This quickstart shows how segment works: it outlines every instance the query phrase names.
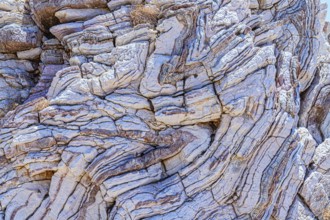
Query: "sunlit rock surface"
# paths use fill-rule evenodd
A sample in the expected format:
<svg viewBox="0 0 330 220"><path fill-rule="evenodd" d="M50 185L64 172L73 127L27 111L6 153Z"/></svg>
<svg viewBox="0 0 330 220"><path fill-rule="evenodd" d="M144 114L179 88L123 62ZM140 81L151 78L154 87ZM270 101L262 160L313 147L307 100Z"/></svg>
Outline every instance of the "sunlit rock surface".
<svg viewBox="0 0 330 220"><path fill-rule="evenodd" d="M318 0L158 0L0 0L0 219L119 219L178 219L301 220L330 220L330 52L329 39L330 25L324 21L327 7Z"/></svg>

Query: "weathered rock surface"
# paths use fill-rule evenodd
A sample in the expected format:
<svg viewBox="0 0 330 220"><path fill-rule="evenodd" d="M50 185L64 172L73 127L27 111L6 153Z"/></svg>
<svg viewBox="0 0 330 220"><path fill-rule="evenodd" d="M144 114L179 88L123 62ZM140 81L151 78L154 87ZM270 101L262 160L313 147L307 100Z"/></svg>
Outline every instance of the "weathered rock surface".
<svg viewBox="0 0 330 220"><path fill-rule="evenodd" d="M325 22L326 7L317 0L225 0L221 1L201 0L74 0L1 0L0 8L0 219L222 219L283 220L330 219L330 49L329 42L330 24Z"/></svg>

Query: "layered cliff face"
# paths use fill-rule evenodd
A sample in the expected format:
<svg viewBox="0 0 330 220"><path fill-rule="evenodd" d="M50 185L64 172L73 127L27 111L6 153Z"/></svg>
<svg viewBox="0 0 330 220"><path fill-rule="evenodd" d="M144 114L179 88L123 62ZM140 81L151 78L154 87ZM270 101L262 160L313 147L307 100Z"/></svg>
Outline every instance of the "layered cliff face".
<svg viewBox="0 0 330 220"><path fill-rule="evenodd" d="M324 22L326 6L315 0L110 0L1 0L0 7L0 219L223 219L263 219L282 220L330 219L330 54L328 41L330 26Z"/></svg>

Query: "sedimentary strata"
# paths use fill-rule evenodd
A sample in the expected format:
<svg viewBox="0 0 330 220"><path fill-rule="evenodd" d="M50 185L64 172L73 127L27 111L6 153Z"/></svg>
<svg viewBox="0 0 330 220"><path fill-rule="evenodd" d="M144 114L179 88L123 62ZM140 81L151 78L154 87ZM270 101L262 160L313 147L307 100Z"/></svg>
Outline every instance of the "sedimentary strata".
<svg viewBox="0 0 330 220"><path fill-rule="evenodd" d="M0 8L0 219L250 219L257 220L330 219L330 113L330 92L329 23L324 22L327 7L316 0L225 0L221 1L201 0L192 1L186 0L48 0L1 0Z"/></svg>

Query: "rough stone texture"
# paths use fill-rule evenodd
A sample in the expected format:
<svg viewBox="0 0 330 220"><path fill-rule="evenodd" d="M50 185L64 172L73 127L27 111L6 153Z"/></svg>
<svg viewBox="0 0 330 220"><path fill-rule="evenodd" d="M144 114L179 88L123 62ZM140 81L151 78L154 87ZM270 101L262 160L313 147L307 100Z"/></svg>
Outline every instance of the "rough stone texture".
<svg viewBox="0 0 330 220"><path fill-rule="evenodd" d="M325 22L326 7L317 0L146 0L0 0L0 219L208 219L297 220L330 220L330 49L329 42L330 24ZM156 24L136 21L134 15L144 11L157 10Z"/></svg>

